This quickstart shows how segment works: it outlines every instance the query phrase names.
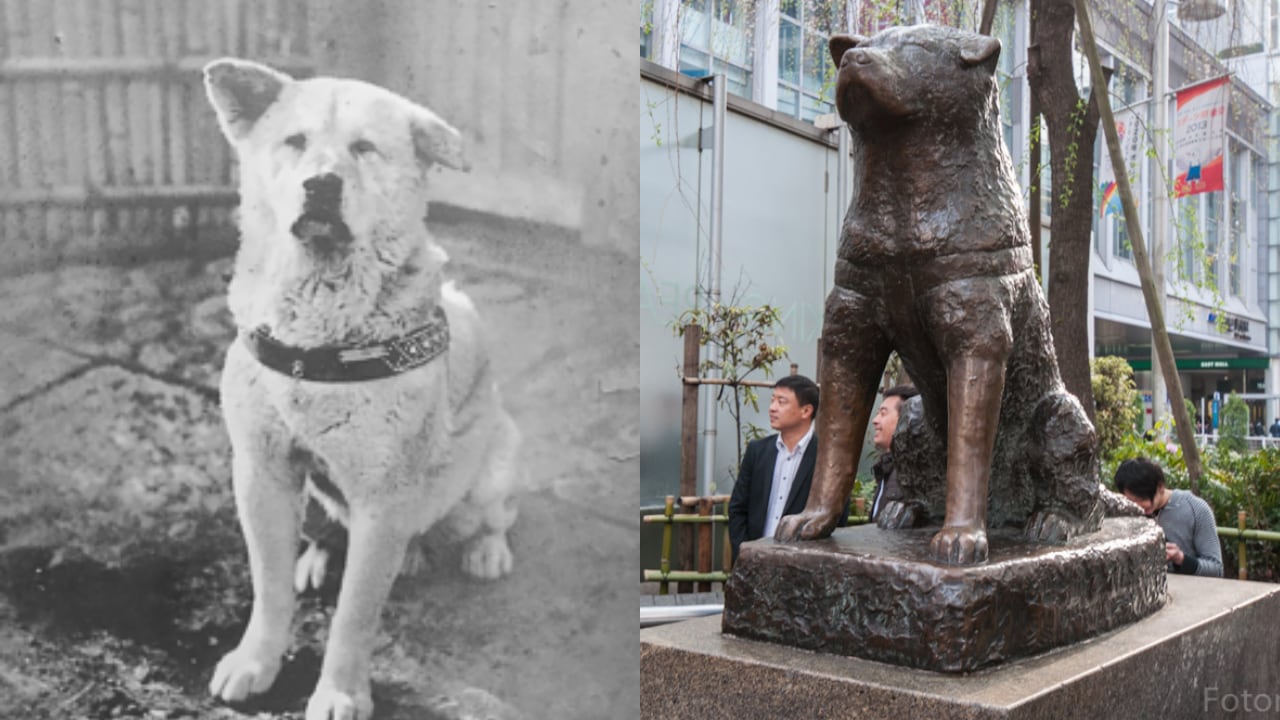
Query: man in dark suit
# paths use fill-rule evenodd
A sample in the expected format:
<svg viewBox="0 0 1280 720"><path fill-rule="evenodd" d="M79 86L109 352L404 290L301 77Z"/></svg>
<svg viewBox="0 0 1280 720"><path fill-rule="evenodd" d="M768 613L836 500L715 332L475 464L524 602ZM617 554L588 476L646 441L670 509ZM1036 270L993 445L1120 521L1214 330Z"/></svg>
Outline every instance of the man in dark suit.
<svg viewBox="0 0 1280 720"><path fill-rule="evenodd" d="M909 385L897 385L884 391L880 407L873 419L873 444L879 455L872 469L876 486L869 518L872 522L892 527L913 526L916 513L912 507L899 506L894 511L895 519L882 518L883 511L892 503L901 503L903 495L894 467L891 451L891 443L897 427L902 403L918 394L916 387Z"/></svg>
<svg viewBox="0 0 1280 720"><path fill-rule="evenodd" d="M728 522L733 559L736 563L741 542L772 536L780 517L801 512L806 505L817 456L817 440L812 430L819 403L818 385L805 376L791 375L779 379L775 384L769 406L770 425L778 433L749 443L742 458L737 481L733 489L728 509Z"/></svg>

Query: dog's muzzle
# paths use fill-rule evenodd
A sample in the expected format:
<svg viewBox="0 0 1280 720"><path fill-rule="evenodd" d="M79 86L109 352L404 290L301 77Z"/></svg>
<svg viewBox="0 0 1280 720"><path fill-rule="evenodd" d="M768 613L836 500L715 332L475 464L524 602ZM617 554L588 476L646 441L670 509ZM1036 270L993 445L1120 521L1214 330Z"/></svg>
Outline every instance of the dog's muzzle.
<svg viewBox="0 0 1280 720"><path fill-rule="evenodd" d="M350 230L341 217L342 179L337 175L330 172L306 179L303 183L305 198L302 213L291 227L291 232L299 239L309 243L319 243L323 249L332 249L332 245L349 243L352 238Z"/></svg>

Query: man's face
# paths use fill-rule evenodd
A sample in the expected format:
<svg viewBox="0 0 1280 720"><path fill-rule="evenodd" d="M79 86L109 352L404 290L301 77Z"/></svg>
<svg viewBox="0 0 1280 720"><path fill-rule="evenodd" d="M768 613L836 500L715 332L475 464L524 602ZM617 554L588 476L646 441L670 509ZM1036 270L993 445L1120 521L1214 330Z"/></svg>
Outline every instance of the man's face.
<svg viewBox="0 0 1280 720"><path fill-rule="evenodd" d="M812 406L800 406L793 390L789 388L773 388L769 408L770 427L780 432L784 432L807 426L810 420Z"/></svg>
<svg viewBox="0 0 1280 720"><path fill-rule="evenodd" d="M874 432L873 437L873 445L882 452L889 452L893 435L897 426L902 398L897 396L892 396L884 399L873 421Z"/></svg>
<svg viewBox="0 0 1280 720"><path fill-rule="evenodd" d="M1126 490L1123 494L1128 499L1138 505L1143 511L1146 516L1151 517L1155 509L1155 498L1148 499L1140 498L1131 492Z"/></svg>

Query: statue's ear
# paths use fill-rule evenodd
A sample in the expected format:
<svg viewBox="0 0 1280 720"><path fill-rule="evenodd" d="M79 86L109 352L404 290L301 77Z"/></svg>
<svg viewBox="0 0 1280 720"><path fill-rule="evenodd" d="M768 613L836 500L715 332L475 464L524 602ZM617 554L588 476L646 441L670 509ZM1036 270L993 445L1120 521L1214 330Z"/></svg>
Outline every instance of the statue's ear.
<svg viewBox="0 0 1280 720"><path fill-rule="evenodd" d="M258 63L230 58L223 58L209 63L204 69L204 80L207 96L217 115L219 124L227 138L233 142L243 139L266 111L277 99L285 86L294 81L291 77Z"/></svg>
<svg viewBox="0 0 1280 720"><path fill-rule="evenodd" d="M967 37L961 42L961 49L960 56L963 63L968 67L990 62L994 70L994 61L999 55L1001 48L1001 42L996 38L989 36L975 34Z"/></svg>
<svg viewBox="0 0 1280 720"><path fill-rule="evenodd" d="M465 156L463 137L460 132L427 108L411 103L410 126L415 152L419 161L427 166L437 163L453 169L468 172L471 166Z"/></svg>
<svg viewBox="0 0 1280 720"><path fill-rule="evenodd" d="M839 67L845 52L850 49L867 40L864 36L837 34L832 36L829 41L829 48L831 56L835 65Z"/></svg>

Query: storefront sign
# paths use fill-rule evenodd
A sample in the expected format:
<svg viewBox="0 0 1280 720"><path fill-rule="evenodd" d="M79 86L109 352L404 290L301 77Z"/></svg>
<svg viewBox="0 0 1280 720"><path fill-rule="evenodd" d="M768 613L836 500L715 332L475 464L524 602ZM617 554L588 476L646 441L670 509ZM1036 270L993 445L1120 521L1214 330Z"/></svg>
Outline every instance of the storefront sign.
<svg viewBox="0 0 1280 720"><path fill-rule="evenodd" d="M1233 338L1247 341L1252 339L1249 334L1250 326L1248 319L1225 314L1220 317L1217 313L1209 312L1207 318L1210 325L1223 334L1230 334Z"/></svg>
<svg viewBox="0 0 1280 720"><path fill-rule="evenodd" d="M1232 369L1265 369L1269 367L1270 357L1241 357L1239 358L1188 359L1177 359L1175 363L1178 370L1209 370ZM1135 360L1130 358L1128 362L1134 371L1150 371L1152 364L1150 359Z"/></svg>

